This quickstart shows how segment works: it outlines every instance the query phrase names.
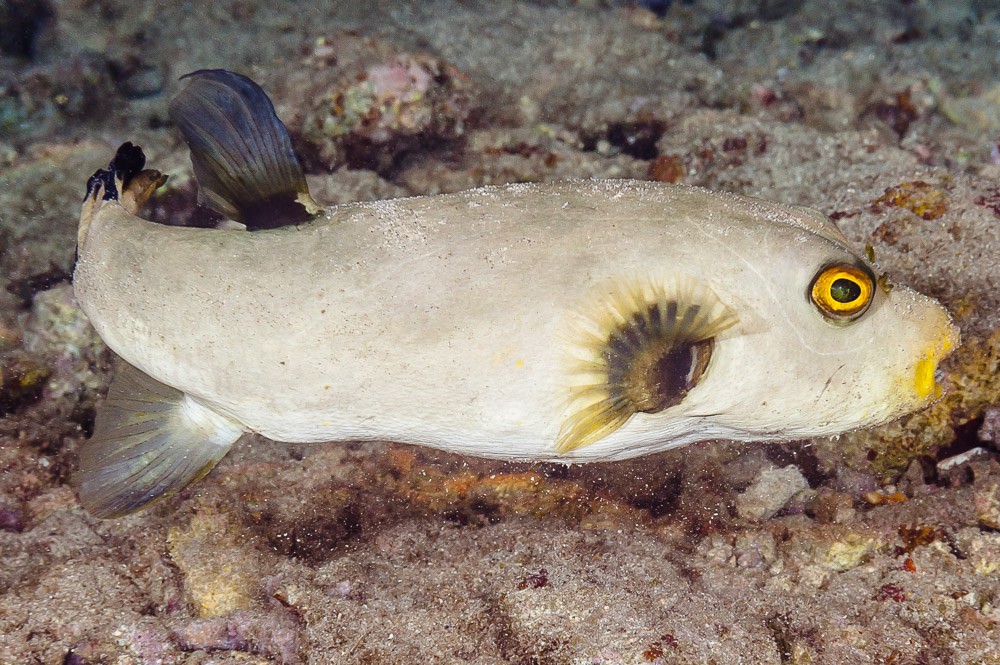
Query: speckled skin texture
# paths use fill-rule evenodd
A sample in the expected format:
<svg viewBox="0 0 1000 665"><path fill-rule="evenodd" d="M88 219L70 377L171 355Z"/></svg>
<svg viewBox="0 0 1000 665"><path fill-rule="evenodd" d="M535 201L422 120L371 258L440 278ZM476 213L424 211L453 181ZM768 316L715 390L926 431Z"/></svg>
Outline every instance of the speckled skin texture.
<svg viewBox="0 0 1000 665"><path fill-rule="evenodd" d="M129 3L60 2L31 59L0 53L0 285L73 263L76 221L85 180L126 139L142 144L155 167L171 174L168 190L142 213L152 218L197 217L186 149L163 121L179 75L201 67L230 67L261 81L294 133L323 90L358 86L358 77L400 55L429 53L459 70L475 109L451 143L387 142L376 170L331 171L315 155L339 154L338 145L310 151L310 188L327 203L427 194L516 181L649 176L806 206L834 215L854 248L870 243L889 278L942 301L962 328L965 343L942 367L945 396L928 410L864 434L769 445L700 444L631 461L573 466L509 464L380 443L298 446L240 442L207 480L142 514L115 521L97 521L84 512L68 482L110 372L110 359L64 284L36 297L30 306L0 287L0 372L14 353L50 370L39 399L0 406L0 663L145 664L348 663L732 664L989 665L1000 662L996 435L984 418L1000 404L1000 216L995 55L1000 26L989 3L952 1L765 3L792 9L779 18L755 16L752 3L718 0L676 1L664 19L603 2ZM786 477L781 496L802 485L791 466L810 484L778 509L759 500L760 489ZM161 73L160 93L137 97L134 80ZM975 445L985 452L949 469L936 463Z"/></svg>

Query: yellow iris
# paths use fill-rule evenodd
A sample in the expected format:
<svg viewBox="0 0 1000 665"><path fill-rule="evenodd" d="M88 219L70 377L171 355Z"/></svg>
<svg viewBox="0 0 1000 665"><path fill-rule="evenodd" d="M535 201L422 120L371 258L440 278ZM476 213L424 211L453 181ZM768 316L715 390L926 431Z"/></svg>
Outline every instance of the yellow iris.
<svg viewBox="0 0 1000 665"><path fill-rule="evenodd" d="M840 319L851 319L863 313L872 300L874 284L870 276L865 272L853 266L837 265L826 268L817 275L813 282L811 293L812 300L825 315Z"/></svg>

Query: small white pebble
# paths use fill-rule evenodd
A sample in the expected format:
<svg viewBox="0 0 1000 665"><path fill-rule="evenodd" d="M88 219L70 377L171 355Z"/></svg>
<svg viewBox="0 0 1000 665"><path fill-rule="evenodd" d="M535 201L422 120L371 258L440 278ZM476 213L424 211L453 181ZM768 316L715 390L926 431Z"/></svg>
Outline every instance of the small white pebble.
<svg viewBox="0 0 1000 665"><path fill-rule="evenodd" d="M780 469L771 468L762 470L750 487L736 498L736 512L741 518L759 521L768 519L778 512L796 493L809 487L808 483L797 467L790 465Z"/></svg>
<svg viewBox="0 0 1000 665"><path fill-rule="evenodd" d="M964 452L944 459L939 461L936 466L938 471L942 472L961 465L976 457L986 454L987 452L983 447L975 447Z"/></svg>

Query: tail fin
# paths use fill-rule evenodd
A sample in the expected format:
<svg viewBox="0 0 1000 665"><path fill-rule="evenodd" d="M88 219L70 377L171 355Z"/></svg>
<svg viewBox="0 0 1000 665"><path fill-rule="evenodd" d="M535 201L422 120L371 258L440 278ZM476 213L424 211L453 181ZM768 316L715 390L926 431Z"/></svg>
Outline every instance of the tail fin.
<svg viewBox="0 0 1000 665"><path fill-rule="evenodd" d="M153 379L136 368L122 362L111 385L107 400L98 411L94 434L81 450L79 471L76 477L81 502L90 513L101 518L119 517L138 510L157 499L174 494L205 475L218 463L244 431L239 425L219 415L182 393Z"/></svg>
<svg viewBox="0 0 1000 665"><path fill-rule="evenodd" d="M146 159L141 147L128 142L120 145L106 169L98 169L87 181L87 191L83 202L78 230L78 245L82 245L85 240L92 220L97 211L109 201L117 201L130 213L137 214L139 210L158 188L166 182L167 176L155 170L144 169Z"/></svg>
<svg viewBox="0 0 1000 665"><path fill-rule="evenodd" d="M302 168L293 150L289 136L266 93L250 79L226 70L199 70L184 76L192 81L170 104L170 117L180 129L190 149L195 174L203 197L210 206L229 218L244 223L250 231L302 223L312 218L319 209L309 194Z"/></svg>

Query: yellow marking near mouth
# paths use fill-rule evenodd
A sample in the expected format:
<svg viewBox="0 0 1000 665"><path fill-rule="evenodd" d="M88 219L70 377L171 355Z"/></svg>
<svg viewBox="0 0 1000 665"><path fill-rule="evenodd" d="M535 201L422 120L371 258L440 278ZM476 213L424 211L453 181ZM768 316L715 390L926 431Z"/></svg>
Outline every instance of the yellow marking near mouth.
<svg viewBox="0 0 1000 665"><path fill-rule="evenodd" d="M920 399L926 399L930 397L935 400L941 396L941 389L935 380L934 376L936 369L936 358L932 356L926 356L917 361L915 372L914 389Z"/></svg>
<svg viewBox="0 0 1000 665"><path fill-rule="evenodd" d="M955 342L953 338L953 334L949 329L949 334L943 335L936 340L934 345L928 348L917 363L915 367L913 388L920 399L939 399L942 394L942 389L935 379L935 375L938 361L948 356L954 348Z"/></svg>

